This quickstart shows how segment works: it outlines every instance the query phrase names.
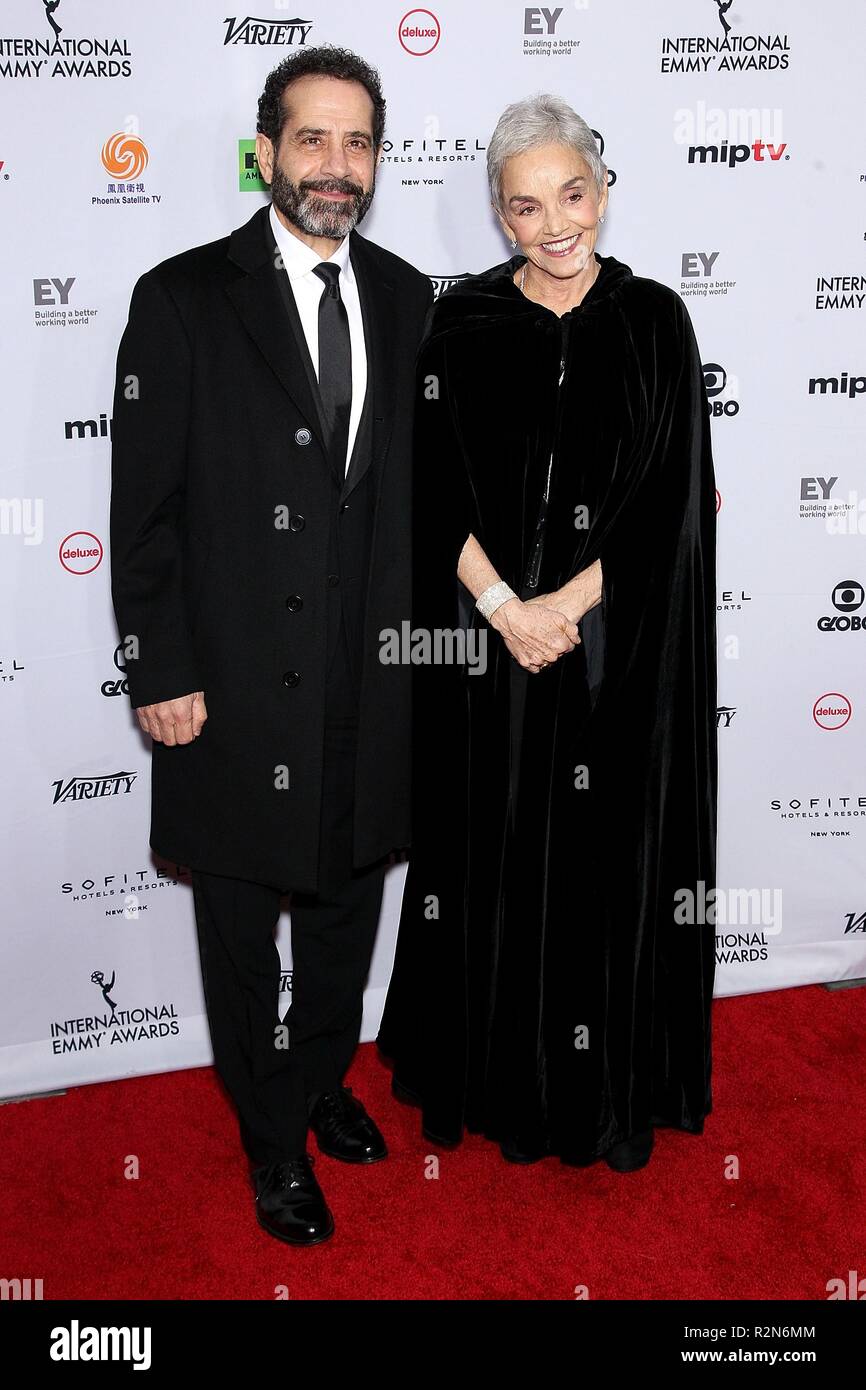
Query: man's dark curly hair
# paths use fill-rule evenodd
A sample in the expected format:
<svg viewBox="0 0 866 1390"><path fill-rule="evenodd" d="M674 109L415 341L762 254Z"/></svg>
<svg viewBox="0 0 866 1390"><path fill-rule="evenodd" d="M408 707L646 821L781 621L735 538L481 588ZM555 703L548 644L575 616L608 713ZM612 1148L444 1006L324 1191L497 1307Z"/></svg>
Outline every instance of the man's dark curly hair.
<svg viewBox="0 0 866 1390"><path fill-rule="evenodd" d="M323 45L307 49L301 49L278 64L267 77L264 89L258 103L257 131L268 137L277 151L286 116L281 97L291 82L306 76L325 76L338 79L358 81L366 89L373 103L373 149L378 149L384 134L386 105L378 72L353 52L333 45Z"/></svg>

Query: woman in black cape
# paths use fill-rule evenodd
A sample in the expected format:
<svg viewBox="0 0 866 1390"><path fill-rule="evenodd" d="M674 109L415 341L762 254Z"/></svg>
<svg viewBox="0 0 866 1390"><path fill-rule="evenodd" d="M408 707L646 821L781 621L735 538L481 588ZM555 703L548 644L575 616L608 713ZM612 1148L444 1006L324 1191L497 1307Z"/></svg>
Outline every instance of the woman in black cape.
<svg viewBox="0 0 866 1390"><path fill-rule="evenodd" d="M711 1108L711 1010L715 937L700 908L714 884L716 811L715 496L707 404L698 349L686 307L674 291L593 250L607 202L607 174L588 126L558 97L546 95L517 103L504 111L487 151L491 196L503 228L519 251L509 261L459 282L433 305L418 363L413 540L413 636L456 634L468 620L467 660L416 664L414 675L413 841L392 978L378 1040L394 1067L393 1093L422 1107L422 1132L433 1142L456 1145L467 1128L499 1142L505 1158L526 1163L550 1154L580 1166L604 1157L611 1167L629 1171L648 1162L657 1125L700 1133Z"/></svg>

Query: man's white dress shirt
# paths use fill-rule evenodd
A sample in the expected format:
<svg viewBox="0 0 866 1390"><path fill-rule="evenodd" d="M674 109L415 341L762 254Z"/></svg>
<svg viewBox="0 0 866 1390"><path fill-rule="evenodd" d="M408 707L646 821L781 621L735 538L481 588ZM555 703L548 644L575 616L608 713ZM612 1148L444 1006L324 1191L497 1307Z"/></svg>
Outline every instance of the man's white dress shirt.
<svg viewBox="0 0 866 1390"><path fill-rule="evenodd" d="M269 210L270 222L297 307L313 366L318 379L319 368L318 345L318 315L320 299L326 288L322 280L313 271L324 259L284 226L271 203ZM342 268L339 279L340 293L347 312L351 351L352 391L347 450L344 472L348 470L363 405L367 381L367 365L363 325L358 288L349 253L350 237L346 235L329 260Z"/></svg>

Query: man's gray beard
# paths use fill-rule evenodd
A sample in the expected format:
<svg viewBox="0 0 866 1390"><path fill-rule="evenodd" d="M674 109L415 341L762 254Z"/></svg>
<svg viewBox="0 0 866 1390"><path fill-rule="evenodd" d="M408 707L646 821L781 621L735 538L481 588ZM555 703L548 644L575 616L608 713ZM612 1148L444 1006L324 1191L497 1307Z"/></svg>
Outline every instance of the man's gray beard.
<svg viewBox="0 0 866 1390"><path fill-rule="evenodd" d="M316 197L315 193L309 190L302 192L275 164L272 175L271 190L272 199L277 210L302 231L313 236L341 240L363 219L371 204L375 189L375 173L373 184L368 192L359 196L352 192L352 203L347 207L330 206ZM341 191L337 188L330 191Z"/></svg>

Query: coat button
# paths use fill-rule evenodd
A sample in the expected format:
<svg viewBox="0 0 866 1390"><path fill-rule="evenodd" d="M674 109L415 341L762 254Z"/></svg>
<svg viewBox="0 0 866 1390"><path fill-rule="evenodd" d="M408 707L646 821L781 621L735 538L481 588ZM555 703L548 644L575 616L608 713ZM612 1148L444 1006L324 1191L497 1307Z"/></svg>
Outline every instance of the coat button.
<svg viewBox="0 0 866 1390"><path fill-rule="evenodd" d="M295 442L299 445L304 446L309 444L312 439L312 432L307 428L298 428L294 435Z"/></svg>
<svg viewBox="0 0 866 1390"><path fill-rule="evenodd" d="M286 607L292 612L299 611L303 606L303 601L300 595L292 594L286 600Z"/></svg>
<svg viewBox="0 0 866 1390"><path fill-rule="evenodd" d="M300 680L300 673L293 670L285 673L282 678L284 685L291 688L296 687Z"/></svg>
<svg viewBox="0 0 866 1390"><path fill-rule="evenodd" d="M289 527L292 532L299 532L303 530L305 526L305 518L299 514L290 514Z"/></svg>

